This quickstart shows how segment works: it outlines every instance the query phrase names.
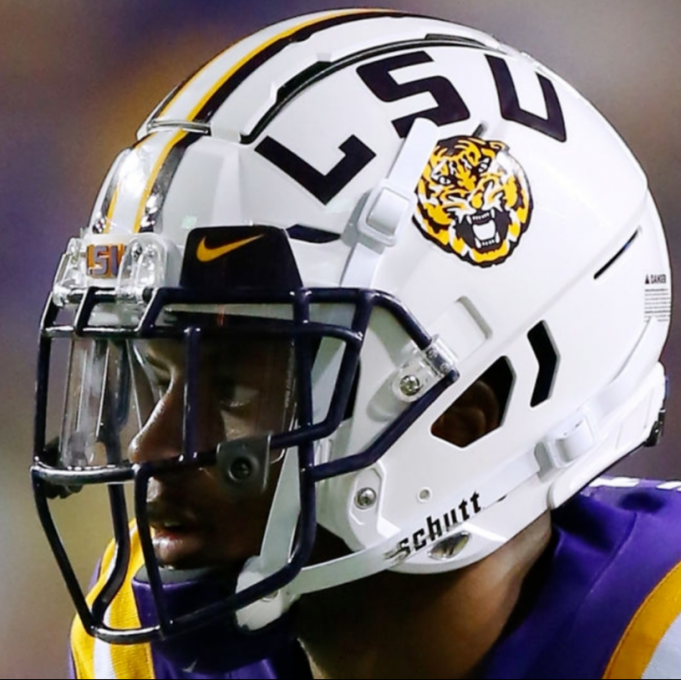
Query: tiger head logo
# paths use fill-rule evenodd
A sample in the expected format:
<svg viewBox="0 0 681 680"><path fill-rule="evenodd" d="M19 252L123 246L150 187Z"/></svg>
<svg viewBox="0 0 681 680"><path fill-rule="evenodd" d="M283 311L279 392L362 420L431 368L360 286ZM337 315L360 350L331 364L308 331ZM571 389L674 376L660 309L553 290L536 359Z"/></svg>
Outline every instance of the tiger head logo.
<svg viewBox="0 0 681 680"><path fill-rule="evenodd" d="M425 236L448 252L452 252L471 264L486 267L502 263L512 254L529 225L533 206L529 185L525 172L516 159L510 155L508 146L501 141L487 141L474 137L460 136L438 143L418 183L415 222Z"/></svg>

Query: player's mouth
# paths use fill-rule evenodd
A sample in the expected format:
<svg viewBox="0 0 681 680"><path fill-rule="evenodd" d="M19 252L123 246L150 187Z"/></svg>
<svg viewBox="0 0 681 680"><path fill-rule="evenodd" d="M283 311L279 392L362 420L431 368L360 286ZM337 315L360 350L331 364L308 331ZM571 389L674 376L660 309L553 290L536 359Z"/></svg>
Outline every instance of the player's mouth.
<svg viewBox="0 0 681 680"><path fill-rule="evenodd" d="M152 537L155 554L161 565L173 568L191 568L203 566L204 559L209 549L210 544L205 526L194 516L190 514L165 514L152 505L149 509L149 519L152 530Z"/></svg>

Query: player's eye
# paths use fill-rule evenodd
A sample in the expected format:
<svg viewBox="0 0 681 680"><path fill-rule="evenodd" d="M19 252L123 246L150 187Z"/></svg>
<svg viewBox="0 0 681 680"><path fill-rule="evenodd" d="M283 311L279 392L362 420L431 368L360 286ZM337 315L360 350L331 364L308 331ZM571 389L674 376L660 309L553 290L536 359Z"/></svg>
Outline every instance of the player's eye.
<svg viewBox="0 0 681 680"><path fill-rule="evenodd" d="M168 392L172 384L173 378L171 368L151 355L140 353L136 353L136 361L157 399L159 399Z"/></svg>
<svg viewBox="0 0 681 680"><path fill-rule="evenodd" d="M255 404L258 394L257 390L243 385L238 386L233 384L226 388L225 392L221 396L219 401L220 407L223 411L236 412L242 412L250 408Z"/></svg>

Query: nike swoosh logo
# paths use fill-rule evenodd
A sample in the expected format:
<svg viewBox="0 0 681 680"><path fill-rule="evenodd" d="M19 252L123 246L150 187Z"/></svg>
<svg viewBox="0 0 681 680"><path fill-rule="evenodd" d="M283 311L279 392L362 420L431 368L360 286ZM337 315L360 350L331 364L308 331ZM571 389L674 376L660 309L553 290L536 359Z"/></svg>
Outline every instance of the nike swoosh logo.
<svg viewBox="0 0 681 680"><path fill-rule="evenodd" d="M245 246L265 236L265 234L261 234L256 236L251 237L216 248L209 248L206 244L205 236L200 243L197 250L197 259L201 262L207 263L215 260L227 254Z"/></svg>

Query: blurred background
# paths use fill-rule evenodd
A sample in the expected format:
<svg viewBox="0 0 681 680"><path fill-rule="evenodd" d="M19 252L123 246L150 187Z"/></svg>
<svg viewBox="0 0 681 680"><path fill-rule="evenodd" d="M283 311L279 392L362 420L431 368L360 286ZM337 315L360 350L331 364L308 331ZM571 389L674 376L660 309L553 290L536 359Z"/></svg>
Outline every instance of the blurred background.
<svg viewBox="0 0 681 680"><path fill-rule="evenodd" d="M64 244L87 220L96 194L114 155L132 143L138 125L165 94L181 80L232 42L279 19L316 10L363 5L359 0L119 0L0 0L0 678L66 677L67 636L72 607L36 517L29 480L37 328L43 304ZM512 2L464 0L373 0L370 6L389 7L434 15L475 26L537 57L581 91L612 122L644 166L665 222L675 270L681 260L681 190L681 82L679 78L681 1L593 0L578 3L555 0L516 0ZM675 447L681 433L681 325L676 323L665 353L671 386L667 435L660 448L639 453L619 466L617 471L638 476L681 479L681 459ZM62 519L69 527L87 528L91 539L75 545L78 573L89 574L107 539L102 517L78 500Z"/></svg>

